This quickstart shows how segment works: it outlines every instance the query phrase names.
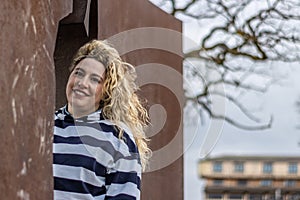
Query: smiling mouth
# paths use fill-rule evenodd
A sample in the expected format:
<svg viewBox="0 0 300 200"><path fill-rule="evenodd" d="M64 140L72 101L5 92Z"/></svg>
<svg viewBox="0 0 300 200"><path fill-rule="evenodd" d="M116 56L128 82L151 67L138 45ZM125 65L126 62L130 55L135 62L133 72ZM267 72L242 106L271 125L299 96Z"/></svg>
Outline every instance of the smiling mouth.
<svg viewBox="0 0 300 200"><path fill-rule="evenodd" d="M84 96L90 96L88 94L81 90L77 89L72 89L73 93L77 94L75 95Z"/></svg>

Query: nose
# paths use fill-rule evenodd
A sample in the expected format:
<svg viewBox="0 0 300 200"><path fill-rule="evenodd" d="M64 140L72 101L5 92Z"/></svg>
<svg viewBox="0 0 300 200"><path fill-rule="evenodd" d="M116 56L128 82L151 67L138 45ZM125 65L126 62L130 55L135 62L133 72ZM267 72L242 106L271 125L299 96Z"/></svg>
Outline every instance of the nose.
<svg viewBox="0 0 300 200"><path fill-rule="evenodd" d="M79 78L77 83L79 87L83 88L87 88L88 86L88 77L84 76L86 77Z"/></svg>

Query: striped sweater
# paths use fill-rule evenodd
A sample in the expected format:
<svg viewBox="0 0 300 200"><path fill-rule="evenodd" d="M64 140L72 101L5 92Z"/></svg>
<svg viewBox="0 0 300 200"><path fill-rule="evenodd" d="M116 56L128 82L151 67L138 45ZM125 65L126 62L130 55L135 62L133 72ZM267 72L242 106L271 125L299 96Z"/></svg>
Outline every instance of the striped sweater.
<svg viewBox="0 0 300 200"><path fill-rule="evenodd" d="M141 165L139 157L138 150L133 137L128 128L122 126L124 132L122 140L118 136L119 132L114 124L102 117L100 110L85 117L74 119L68 112L66 106L56 111L55 116L54 138L53 147L53 165L54 187L54 200L133 200L140 199Z"/></svg>

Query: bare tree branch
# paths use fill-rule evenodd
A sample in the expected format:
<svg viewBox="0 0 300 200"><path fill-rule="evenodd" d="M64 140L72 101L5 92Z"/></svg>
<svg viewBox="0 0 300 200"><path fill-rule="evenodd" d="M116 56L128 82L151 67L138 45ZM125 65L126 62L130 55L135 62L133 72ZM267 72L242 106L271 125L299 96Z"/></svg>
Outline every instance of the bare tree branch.
<svg viewBox="0 0 300 200"><path fill-rule="evenodd" d="M266 124L258 125L252 126L254 125L248 125L239 123L238 121L227 116L215 114L207 105L207 104L202 102L198 102L198 105L202 105L200 106L208 113L211 118L220 120L224 120L228 123L238 128L246 130L252 130L250 131L256 130L260 130L267 129L271 128L271 127L273 120L273 116L270 116L270 118L268 122ZM194 99L188 99L191 100L196 100Z"/></svg>
<svg viewBox="0 0 300 200"><path fill-rule="evenodd" d="M186 98L194 102L205 112L213 118L218 119L222 119L236 127L249 130L255 130L269 128L272 122L272 116L267 124L260 125L258 119L237 99L236 95L226 94L224 92L213 89L222 86L236 93L240 93L253 91L262 93L267 91L272 84L277 81L276 77L272 77L272 73L268 67L262 68L257 66L267 65L268 61L293 62L300 60L300 2L296 0L264 0L260 1L250 0L189 0L184 3L178 0L163 0L169 5L168 10L172 15L177 16L178 13L211 25L209 29L205 30L206 34L202 36L197 48L185 52L184 57L188 61L192 60L200 64L185 64L190 76L197 80L198 85L193 95ZM257 125L247 125L238 123L237 119L232 118L214 113L210 108L212 103L209 99L209 95L217 95L225 99L234 105L249 119L257 123ZM254 75L264 80L260 84L246 80ZM214 78L208 75L214 73Z"/></svg>

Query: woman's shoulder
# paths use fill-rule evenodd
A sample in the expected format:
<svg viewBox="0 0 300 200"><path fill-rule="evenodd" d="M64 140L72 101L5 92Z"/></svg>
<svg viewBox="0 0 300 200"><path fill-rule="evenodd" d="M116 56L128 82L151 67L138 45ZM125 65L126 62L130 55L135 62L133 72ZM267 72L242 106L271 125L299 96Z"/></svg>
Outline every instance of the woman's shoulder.
<svg viewBox="0 0 300 200"><path fill-rule="evenodd" d="M118 132L119 132L120 129L125 133L129 135L129 136L133 138L133 135L131 130L130 129L125 123L121 122L115 122L111 120L107 119L102 119L104 120L100 120L99 123L103 125L101 126L104 126L112 128Z"/></svg>
<svg viewBox="0 0 300 200"><path fill-rule="evenodd" d="M98 137L105 138L109 141L115 146L119 146L119 148L121 148L126 147L126 151L133 152L137 152L137 146L133 135L131 130L130 129L125 123L121 122L115 122L109 119L106 119L102 117L99 117L99 115L89 115L87 118L83 119L77 119L75 122L75 126L77 126L77 129L84 129L86 133L91 134L93 133L94 137Z"/></svg>
<svg viewBox="0 0 300 200"><path fill-rule="evenodd" d="M111 131L115 138L117 138L120 143L125 143L127 147L128 147L130 152L137 152L137 145L136 145L134 137L131 130L130 129L126 124L122 122L117 123L110 121L112 120L104 119L106 120L102 120L98 123L100 123L100 127L105 131ZM120 130L121 132L121 138L120 135Z"/></svg>
<svg viewBox="0 0 300 200"><path fill-rule="evenodd" d="M124 123L123 122L119 122L117 123L107 119L105 119L98 122L100 123L102 128L104 128L111 129L117 136L118 138L119 136L119 135L120 129L125 137L125 135L132 139L134 139L131 129Z"/></svg>

